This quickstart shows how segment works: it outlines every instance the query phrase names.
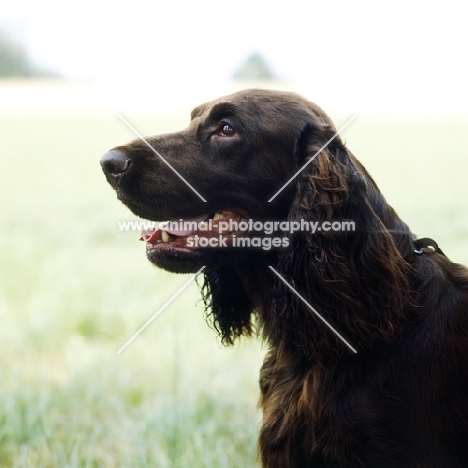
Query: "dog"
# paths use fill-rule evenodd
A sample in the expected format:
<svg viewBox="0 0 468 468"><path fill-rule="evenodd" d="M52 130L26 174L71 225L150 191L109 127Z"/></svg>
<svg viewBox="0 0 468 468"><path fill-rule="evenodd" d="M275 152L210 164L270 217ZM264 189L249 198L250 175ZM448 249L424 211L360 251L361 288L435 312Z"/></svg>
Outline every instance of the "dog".
<svg viewBox="0 0 468 468"><path fill-rule="evenodd" d="M190 126L179 132L139 139L112 149L101 158L102 169L118 197L138 217L157 222L170 220L169 225L142 232L149 261L170 272L195 273L203 269L202 293L211 318L224 343L231 344L240 336L260 335L269 347L260 375L262 422L259 440L259 456L263 468L468 468L468 269L450 261L432 239L417 239L384 198L373 179L340 139L331 120L319 106L293 93L258 89L241 91L198 106L192 112ZM335 229L345 222L356 229Z"/></svg>

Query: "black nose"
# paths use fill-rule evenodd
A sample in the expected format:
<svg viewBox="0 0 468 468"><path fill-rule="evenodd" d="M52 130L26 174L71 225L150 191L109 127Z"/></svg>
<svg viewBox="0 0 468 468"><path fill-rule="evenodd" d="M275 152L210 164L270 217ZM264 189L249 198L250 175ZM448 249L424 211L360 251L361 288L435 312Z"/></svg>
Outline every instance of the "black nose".
<svg viewBox="0 0 468 468"><path fill-rule="evenodd" d="M132 161L125 154L120 151L116 150L111 150L102 156L100 162L103 170L106 175L111 176L117 176L125 172L129 167Z"/></svg>

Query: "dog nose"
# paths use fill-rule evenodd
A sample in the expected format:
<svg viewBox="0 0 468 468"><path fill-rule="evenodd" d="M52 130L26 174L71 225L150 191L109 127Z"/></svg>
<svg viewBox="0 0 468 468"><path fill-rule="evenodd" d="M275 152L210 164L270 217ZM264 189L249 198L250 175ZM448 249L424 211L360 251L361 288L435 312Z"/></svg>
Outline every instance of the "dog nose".
<svg viewBox="0 0 468 468"><path fill-rule="evenodd" d="M100 163L105 174L109 176L117 176L124 173L127 170L131 163L131 159L128 158L125 154L120 151L116 150L111 150L102 156Z"/></svg>

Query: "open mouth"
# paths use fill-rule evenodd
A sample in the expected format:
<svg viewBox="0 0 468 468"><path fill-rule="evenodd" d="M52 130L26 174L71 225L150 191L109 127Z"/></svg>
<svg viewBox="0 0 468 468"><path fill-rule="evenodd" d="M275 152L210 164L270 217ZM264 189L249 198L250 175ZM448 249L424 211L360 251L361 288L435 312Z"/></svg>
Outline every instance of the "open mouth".
<svg viewBox="0 0 468 468"><path fill-rule="evenodd" d="M233 210L229 209L188 219L183 219L168 221L159 225L157 229L143 230L140 235L140 240L145 241L146 245L147 251L164 250L170 250L182 252L189 252L203 248L209 248L232 247L234 238L241 237L245 237L249 235L249 230L244 228L247 226L248 214L243 210Z"/></svg>

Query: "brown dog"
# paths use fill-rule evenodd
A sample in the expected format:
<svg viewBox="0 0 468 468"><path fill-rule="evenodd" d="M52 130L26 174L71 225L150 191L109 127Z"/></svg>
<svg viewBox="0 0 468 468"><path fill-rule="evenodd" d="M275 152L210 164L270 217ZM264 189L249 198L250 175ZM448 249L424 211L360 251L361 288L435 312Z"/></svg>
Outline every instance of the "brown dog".
<svg viewBox="0 0 468 468"><path fill-rule="evenodd" d="M195 272L204 266L206 304L225 343L253 332L252 317L270 347L260 377L264 419L259 443L263 468L468 468L468 270L448 260L431 240L418 241L387 203L370 176L340 140L330 119L319 107L294 94L262 90L246 90L194 108L190 127L180 132L136 140L107 152L100 163L118 198L138 216L153 221L182 220L194 223L188 228L177 226L144 232L149 260L158 266L173 272ZM344 219L352 222L356 230L339 232L324 228ZM283 229L281 222L302 223L300 230ZM274 227L268 232L256 232L255 222ZM195 243L196 237L205 239L205 244ZM306 226L316 226L314 234Z"/></svg>

